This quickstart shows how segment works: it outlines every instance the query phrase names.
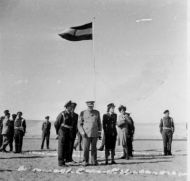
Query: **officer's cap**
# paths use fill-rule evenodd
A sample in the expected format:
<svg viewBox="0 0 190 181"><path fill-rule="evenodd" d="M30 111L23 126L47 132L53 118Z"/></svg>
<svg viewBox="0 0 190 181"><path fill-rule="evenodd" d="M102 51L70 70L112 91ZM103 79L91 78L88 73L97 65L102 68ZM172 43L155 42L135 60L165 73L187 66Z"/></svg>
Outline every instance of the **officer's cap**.
<svg viewBox="0 0 190 181"><path fill-rule="evenodd" d="M164 114L169 113L169 110L166 110L162 113Z"/></svg>
<svg viewBox="0 0 190 181"><path fill-rule="evenodd" d="M107 105L108 108L115 107L114 103L111 103Z"/></svg>
<svg viewBox="0 0 190 181"><path fill-rule="evenodd" d="M90 106L88 107L93 106L94 106L95 101L86 101L87 106Z"/></svg>
<svg viewBox="0 0 190 181"><path fill-rule="evenodd" d="M72 106L72 101L71 100L67 102L64 107L66 108L70 106Z"/></svg>
<svg viewBox="0 0 190 181"><path fill-rule="evenodd" d="M122 105L121 106L120 105L118 109L119 111L120 113L122 109L125 111L126 111L126 107Z"/></svg>
<svg viewBox="0 0 190 181"><path fill-rule="evenodd" d="M47 116L46 115L45 119L49 119L51 117Z"/></svg>

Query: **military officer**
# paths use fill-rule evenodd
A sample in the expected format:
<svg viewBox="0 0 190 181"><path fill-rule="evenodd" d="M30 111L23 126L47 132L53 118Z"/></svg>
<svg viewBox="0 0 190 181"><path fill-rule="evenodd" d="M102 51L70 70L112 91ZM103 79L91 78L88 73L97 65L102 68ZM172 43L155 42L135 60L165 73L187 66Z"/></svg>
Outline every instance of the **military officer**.
<svg viewBox="0 0 190 181"><path fill-rule="evenodd" d="M10 138L9 136L9 142L10 152L14 151L13 150L13 146L14 136L14 123L17 115L16 114L12 114L12 119L10 121L10 136L9 134Z"/></svg>
<svg viewBox="0 0 190 181"><path fill-rule="evenodd" d="M8 152L6 150L6 148L9 143L10 139L9 140L10 136L10 114L8 110L5 110L4 113L4 118L2 124L2 131L3 141L2 145L0 149L0 151L4 152Z"/></svg>
<svg viewBox="0 0 190 181"><path fill-rule="evenodd" d="M44 142L46 139L46 146L48 150L49 148L49 141L50 137L51 123L49 120L49 118L51 117L47 116L46 115L45 120L42 125L42 141L41 148L42 150L44 146Z"/></svg>
<svg viewBox="0 0 190 181"><path fill-rule="evenodd" d="M170 114L169 110L165 110L164 112L164 116L160 121L160 126L159 124L160 130L160 134L161 132L163 140L164 153L165 157L167 155L172 155L171 150L172 139L175 127L174 126L174 122L172 117L170 117L169 112Z"/></svg>
<svg viewBox="0 0 190 181"><path fill-rule="evenodd" d="M91 161L92 165L96 165L98 164L97 159L97 148L96 148L98 136L99 138L101 134L101 124L100 115L99 111L95 110L94 109L94 101L88 101L86 102L88 109L86 110L81 112L78 123L78 128L81 135L83 136L84 152L83 158L84 162L84 166L88 166L89 164L89 150L91 144Z"/></svg>
<svg viewBox="0 0 190 181"><path fill-rule="evenodd" d="M15 120L14 126L14 130L15 146L15 153L20 153L22 152L23 138L26 132L26 122L24 118L22 116L22 112L18 112L17 115L17 116Z"/></svg>
<svg viewBox="0 0 190 181"><path fill-rule="evenodd" d="M71 115L72 121L72 133L71 137L72 136L69 144L71 145L69 147L70 151L68 153L67 160L65 161L69 162L72 162L73 160L72 156L73 152L74 144L78 128L77 130L78 116L78 115L79 114L75 113L75 111L77 104L73 102L72 105Z"/></svg>
<svg viewBox="0 0 190 181"><path fill-rule="evenodd" d="M126 115L127 113L129 120L128 118L129 126L129 133L130 137L129 141L128 152L129 156L133 157L133 140L135 129L134 122L129 111L126 111Z"/></svg>
<svg viewBox="0 0 190 181"><path fill-rule="evenodd" d="M72 139L72 116L71 118L72 102L70 101L65 104L65 110L60 113L57 118L54 124L56 131L57 136L58 134L58 165L61 166L65 166L66 158L67 160L68 153L70 150L69 148L70 142Z"/></svg>

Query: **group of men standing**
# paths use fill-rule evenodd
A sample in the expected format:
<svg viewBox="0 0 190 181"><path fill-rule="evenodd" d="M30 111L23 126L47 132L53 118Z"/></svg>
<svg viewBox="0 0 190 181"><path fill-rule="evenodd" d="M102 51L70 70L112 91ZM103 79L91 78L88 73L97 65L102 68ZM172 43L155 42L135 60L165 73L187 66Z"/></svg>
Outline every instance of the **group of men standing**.
<svg viewBox="0 0 190 181"><path fill-rule="evenodd" d="M0 151L3 152L7 152L6 148L9 144L10 149L9 151L13 152L13 143L15 140L15 152L13 153L21 153L22 151L23 136L25 135L26 129L26 122L24 118L22 116L22 112L18 112L17 114L12 114L12 119L10 118L10 114L9 110L5 110L4 112L4 116L1 116L0 121Z"/></svg>
<svg viewBox="0 0 190 181"><path fill-rule="evenodd" d="M135 128L134 127L134 123L132 119L129 114L125 112L127 107L121 106L119 107L119 111L122 112L119 118L119 122L117 124L117 114L114 113L115 105L111 102L107 107L107 113L103 115L103 123L101 124L100 112L94 109L94 101L86 101L87 109L81 112L79 116L75 113L75 109L77 104L70 101L65 104L65 110L59 114L54 124L58 138L58 166L64 166L66 162L73 162L72 155L75 139L78 132L79 139L83 141L83 162L84 166L89 166L89 150L91 146L91 165L98 165L97 158L97 141L101 138L102 124L104 133L102 144L105 145L105 152L106 164L108 164L108 158L111 150L111 164L115 164L114 158L117 135L117 131L116 126L117 126L121 129L121 133L120 137L124 152L122 159L129 159L129 156L133 156L132 153L132 142Z"/></svg>

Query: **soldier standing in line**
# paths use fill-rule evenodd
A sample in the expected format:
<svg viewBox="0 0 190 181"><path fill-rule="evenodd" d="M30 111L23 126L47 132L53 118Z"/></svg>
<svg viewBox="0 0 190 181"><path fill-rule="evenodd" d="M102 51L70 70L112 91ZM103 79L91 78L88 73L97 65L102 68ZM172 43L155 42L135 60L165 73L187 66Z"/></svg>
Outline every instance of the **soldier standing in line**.
<svg viewBox="0 0 190 181"><path fill-rule="evenodd" d="M56 131L57 136L58 134L58 165L61 166L65 166L65 163L68 155L70 142L71 141L72 129L72 116L71 118L72 102L70 101L65 104L65 110L60 113L57 118L54 124Z"/></svg>
<svg viewBox="0 0 190 181"><path fill-rule="evenodd" d="M172 155L171 151L171 147L173 135L175 127L174 128L174 124L173 117L172 119L169 115L169 110L165 110L164 113L164 117L161 119L159 127L160 127L160 132L162 135L163 141L164 153L165 157L167 155Z"/></svg>
<svg viewBox="0 0 190 181"><path fill-rule="evenodd" d="M129 133L130 137L128 151L130 157L133 157L133 140L135 129L134 122L130 114L131 113L127 111L126 114L127 114L129 118L128 122L129 120Z"/></svg>
<svg viewBox="0 0 190 181"><path fill-rule="evenodd" d="M126 107L122 105L118 108L120 113L117 124L118 126L121 130L120 137L121 143L123 147L123 152L124 150L123 157L122 155L121 159L127 159L127 160L129 159L129 155L128 150L130 139L129 122L129 118L127 114L126 113Z"/></svg>
<svg viewBox="0 0 190 181"><path fill-rule="evenodd" d="M10 121L10 133L9 142L10 152L14 151L13 150L13 146L14 136L14 123L17 115L16 114L12 114L12 119Z"/></svg>
<svg viewBox="0 0 190 181"><path fill-rule="evenodd" d="M0 148L1 148L3 141L2 128L3 130L3 121L4 117L2 115L0 118Z"/></svg>
<svg viewBox="0 0 190 181"><path fill-rule="evenodd" d="M14 130L15 146L15 153L20 153L22 152L23 138L26 132L26 122L24 118L22 116L22 112L18 112L17 115L17 116L15 120L14 126Z"/></svg>
<svg viewBox="0 0 190 181"><path fill-rule="evenodd" d="M110 150L111 152L111 160L112 158L111 164L116 164L114 158L115 154L115 150L117 134L116 126L117 120L117 114L114 113L115 105L113 103L109 103L107 107L107 113L103 115L103 126L105 141L105 159L106 159L105 163L107 166L108 162L108 158Z"/></svg>
<svg viewBox="0 0 190 181"><path fill-rule="evenodd" d="M86 110L81 112L78 123L78 129L83 137L84 151L83 159L84 161L84 166L88 166L89 164L89 150L91 144L91 164L94 165L98 165L97 158L97 141L101 134L101 124L100 115L99 111L95 110L94 109L94 101L86 101L88 109Z"/></svg>
<svg viewBox="0 0 190 181"><path fill-rule="evenodd" d="M50 137L51 123L49 120L49 118L51 117L47 116L46 115L45 120L42 125L42 140L41 149L43 149L45 140L46 140L46 148L49 149L49 141Z"/></svg>
<svg viewBox="0 0 190 181"><path fill-rule="evenodd" d="M69 149L68 156L66 161L69 162L73 162L73 158L72 157L74 145L75 140L77 132L78 119L78 115L79 114L75 113L75 109L77 105L77 104L73 102L72 105L71 115L72 121L72 133L70 143Z"/></svg>
<svg viewBox="0 0 190 181"><path fill-rule="evenodd" d="M9 144L10 138L10 114L8 110L5 110L4 113L5 116L4 117L2 125L2 131L3 141L2 145L0 149L1 152L7 152L6 149L7 145Z"/></svg>

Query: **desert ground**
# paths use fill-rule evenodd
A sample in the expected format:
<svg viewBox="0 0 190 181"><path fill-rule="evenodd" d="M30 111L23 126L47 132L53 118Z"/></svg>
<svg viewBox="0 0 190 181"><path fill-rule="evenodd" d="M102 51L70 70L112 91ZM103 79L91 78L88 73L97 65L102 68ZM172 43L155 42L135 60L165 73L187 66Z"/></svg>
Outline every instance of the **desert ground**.
<svg viewBox="0 0 190 181"><path fill-rule="evenodd" d="M50 140L50 145L51 149L41 151L40 148L41 139L31 139L27 138L24 139L23 152L22 154L6 153L0 153L0 180L5 180L9 181L14 180L25 180L29 181L38 180L73 180L86 180L91 181L102 180L106 181L117 180L137 180L160 181L187 180L187 154L186 141L173 141L173 155L166 157L162 156L162 140L134 140L134 157L129 160L123 160L119 159L122 153L122 148L117 145L116 154L116 165L104 165L104 151L98 151L99 166L94 166L84 167L78 163L62 168L57 165L57 154L56 150L57 146L57 140L53 139ZM78 151L74 151L74 160L78 162L83 158L79 156L83 154Z"/></svg>

